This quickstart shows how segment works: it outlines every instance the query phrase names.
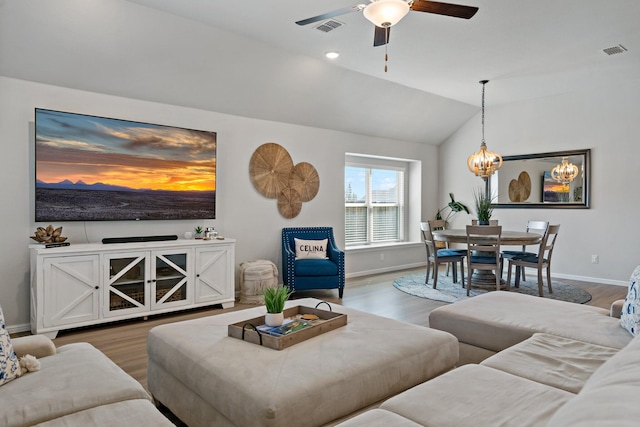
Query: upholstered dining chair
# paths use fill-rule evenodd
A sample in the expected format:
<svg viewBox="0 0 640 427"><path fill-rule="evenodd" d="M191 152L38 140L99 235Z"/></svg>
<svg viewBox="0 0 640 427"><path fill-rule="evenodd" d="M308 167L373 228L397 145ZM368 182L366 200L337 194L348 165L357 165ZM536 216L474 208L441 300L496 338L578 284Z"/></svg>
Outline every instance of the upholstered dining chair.
<svg viewBox="0 0 640 427"><path fill-rule="evenodd" d="M447 229L448 225L448 221L441 219L437 220L429 220L427 221L431 231L438 230L442 230ZM435 244L436 249L450 249L461 254L466 256L466 248L461 249L457 248L451 248L448 242L440 241L436 241ZM452 264L451 263L447 263L446 275L449 276L450 268Z"/></svg>
<svg viewBox="0 0 640 427"><path fill-rule="evenodd" d="M295 227L295 228L282 228L282 268L284 285L288 287L293 291L317 289L338 289L339 297L343 297L345 279L344 252L338 248L335 242L332 227Z"/></svg>
<svg viewBox="0 0 640 427"><path fill-rule="evenodd" d="M436 289L438 277L438 267L440 263L447 263L452 265L453 279L454 283L457 282L457 272L456 263L459 262L463 287L464 285L464 260L465 254L456 250L446 249L437 249L432 233L433 227L439 227L443 225L440 220L432 220L427 222L421 222L420 226L427 255L427 268L425 284L428 284L431 266L433 265L433 289Z"/></svg>
<svg viewBox="0 0 640 427"><path fill-rule="evenodd" d="M526 232L534 232L544 236L549 225L548 221L531 220L527 222ZM522 249L519 251L514 251L510 250L502 251L502 261L504 264L504 259L509 259L517 257L537 256L537 252L527 251L526 249L526 245L522 245ZM526 280L525 275L525 269L521 269L518 267L516 267L516 274L521 274L522 281ZM501 273L502 271L502 265L501 267Z"/></svg>
<svg viewBox="0 0 640 427"><path fill-rule="evenodd" d="M467 263L468 273L467 296L470 294L473 270L490 270L494 271L496 280L496 290L500 290L501 286L500 263L500 240L502 232L502 226L494 226L466 225L467 245Z"/></svg>
<svg viewBox="0 0 640 427"><path fill-rule="evenodd" d="M550 269L553 250L559 229L561 225L549 225L540 243L539 247L538 254L533 256L527 255L520 257L515 257L508 260L508 266L507 283L510 283L511 277L512 265L523 269L527 267L532 268L536 268L538 272L538 284L539 296L543 297L543 281L542 270L546 267L547 283L549 292L552 293L552 289ZM516 273L515 282L515 287L519 287L520 276Z"/></svg>

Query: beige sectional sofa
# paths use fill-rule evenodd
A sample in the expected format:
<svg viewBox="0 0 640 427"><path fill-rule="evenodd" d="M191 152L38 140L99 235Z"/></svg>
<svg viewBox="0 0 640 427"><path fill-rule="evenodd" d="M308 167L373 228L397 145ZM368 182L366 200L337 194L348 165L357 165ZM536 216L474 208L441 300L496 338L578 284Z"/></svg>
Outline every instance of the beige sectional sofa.
<svg viewBox="0 0 640 427"><path fill-rule="evenodd" d="M505 292L493 292L435 309L430 316L431 327L449 332L458 338L464 365L388 399L376 408L344 422L341 426L418 426L441 427L545 426L552 427L590 426L635 426L640 424L640 407L637 403L637 396L640 392L640 341L620 326L620 320L605 310L594 307ZM621 305L618 301L612 311L618 313Z"/></svg>
<svg viewBox="0 0 640 427"><path fill-rule="evenodd" d="M110 427L133 426L174 426L155 408L150 396L141 384L127 374L97 349L87 343L69 344L56 349L52 341L43 335L14 338L10 342L19 358L27 353L37 357L41 368L34 372L28 372L0 386L0 426L14 427L23 426L93 426Z"/></svg>

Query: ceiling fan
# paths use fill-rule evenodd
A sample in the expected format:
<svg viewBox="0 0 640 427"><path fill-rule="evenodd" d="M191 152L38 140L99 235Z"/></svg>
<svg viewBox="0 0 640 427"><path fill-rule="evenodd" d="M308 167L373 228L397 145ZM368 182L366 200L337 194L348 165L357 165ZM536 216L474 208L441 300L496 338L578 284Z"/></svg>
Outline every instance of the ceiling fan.
<svg viewBox="0 0 640 427"><path fill-rule="evenodd" d="M299 25L306 25L349 13L363 11L363 15L375 25L374 40L374 46L386 45L389 40L389 35L390 27L394 25L402 19L410 10L418 12L424 12L466 19L473 17L479 8L475 7L453 4L423 0L370 0L371 2L367 5L363 4L347 7L295 22Z"/></svg>

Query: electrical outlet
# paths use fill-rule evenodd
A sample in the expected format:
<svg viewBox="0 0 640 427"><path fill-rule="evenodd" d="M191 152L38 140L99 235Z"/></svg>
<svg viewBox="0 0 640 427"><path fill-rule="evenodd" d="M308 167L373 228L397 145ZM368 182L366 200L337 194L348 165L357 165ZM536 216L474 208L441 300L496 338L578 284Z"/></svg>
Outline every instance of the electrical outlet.
<svg viewBox="0 0 640 427"><path fill-rule="evenodd" d="M591 263L594 264L598 264L599 262L599 256L594 254L594 255L591 256Z"/></svg>

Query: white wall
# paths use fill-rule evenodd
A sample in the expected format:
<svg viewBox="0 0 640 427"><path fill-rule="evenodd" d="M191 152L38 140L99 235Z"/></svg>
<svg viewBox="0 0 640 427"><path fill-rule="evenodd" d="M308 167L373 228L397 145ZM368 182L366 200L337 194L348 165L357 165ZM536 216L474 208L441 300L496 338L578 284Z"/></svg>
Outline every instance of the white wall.
<svg viewBox="0 0 640 427"><path fill-rule="evenodd" d="M626 284L632 271L640 262L640 227L637 222L640 206L638 169L640 156L640 110L638 103L640 88L627 86L616 92L588 88L590 92L567 94L518 104L493 107L487 103L485 129L488 148L503 155L513 155L591 148L591 209L495 209L494 215L507 229L523 229L527 220L548 220L552 223L560 223L561 227L553 259L552 276L572 278L603 283ZM479 114L462 127L440 147L440 200L445 200L447 193L451 191L463 202L473 205L472 189L482 186L483 182L467 170L466 158L479 149L481 133ZM453 224L461 227L468 219L458 215ZM592 253L600 256L599 264L591 264Z"/></svg>
<svg viewBox="0 0 640 427"><path fill-rule="evenodd" d="M0 248L0 270L2 274L0 285L0 299L7 324L15 330L25 329L29 321L29 270L28 247L37 224L33 220L33 124L35 107L45 108L213 131L218 132L217 219L199 223L206 226L213 225L222 235L237 238L236 263L251 259L270 259L280 267L280 231L282 227L326 225L333 226L337 240L344 248L343 171L345 152L360 153L396 157L421 161L423 173L420 210L428 213L434 210L437 196L437 147L426 145L253 119L182 107L136 100L0 77L0 139L2 143L3 165L1 169L3 238ZM295 164L304 160L314 165L320 175L320 189L315 199L303 204L301 213L295 219L287 220L278 214L276 200L263 198L253 187L249 178L249 161L254 149L266 142L276 142L288 150ZM105 237L174 234L180 235L198 225L197 221L150 221L146 222L113 222L59 223L70 242L99 242ZM346 273L351 276L423 263L424 251L421 245L414 244L395 250L388 248L382 249L386 260L380 261L379 251L366 251L346 254Z"/></svg>

